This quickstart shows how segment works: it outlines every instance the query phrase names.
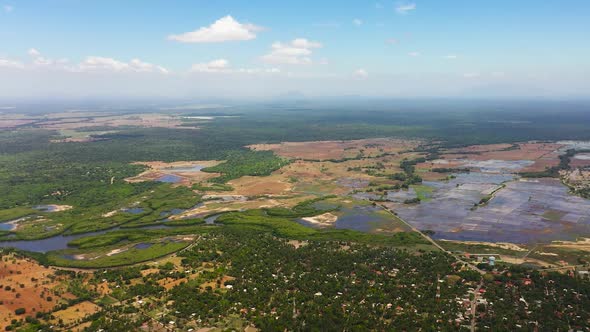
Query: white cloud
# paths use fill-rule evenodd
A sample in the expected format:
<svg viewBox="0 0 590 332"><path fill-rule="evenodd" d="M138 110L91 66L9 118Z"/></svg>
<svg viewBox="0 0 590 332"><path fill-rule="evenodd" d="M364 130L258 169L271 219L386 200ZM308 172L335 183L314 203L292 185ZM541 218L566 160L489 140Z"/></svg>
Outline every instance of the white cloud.
<svg viewBox="0 0 590 332"><path fill-rule="evenodd" d="M272 44L270 53L266 55L262 56L262 60L268 63L283 64L289 64L293 65L298 64L310 64L313 62L311 58L312 49L321 48L322 44L318 42L314 42L303 38L299 38L285 44L278 42Z"/></svg>
<svg viewBox="0 0 590 332"><path fill-rule="evenodd" d="M353 76L360 79L364 79L368 78L369 74L368 73L365 69L360 68L353 72Z"/></svg>
<svg viewBox="0 0 590 332"><path fill-rule="evenodd" d="M22 68L24 67L22 63L21 62L8 59L0 58L0 67L15 68Z"/></svg>
<svg viewBox="0 0 590 332"><path fill-rule="evenodd" d="M216 59L218 60L214 60L207 63L203 63L193 64L190 70L192 72L228 72L230 68L230 62L224 59Z"/></svg>
<svg viewBox="0 0 590 332"><path fill-rule="evenodd" d="M353 24L357 26L361 26L363 23L364 22L360 19L357 18L353 19Z"/></svg>
<svg viewBox="0 0 590 332"><path fill-rule="evenodd" d="M14 8L13 6L9 5L4 5L3 8L6 13L10 13L13 12Z"/></svg>
<svg viewBox="0 0 590 332"><path fill-rule="evenodd" d="M446 59L448 59L453 60L458 58L458 56L453 54L450 54L443 57Z"/></svg>
<svg viewBox="0 0 590 332"><path fill-rule="evenodd" d="M95 56L89 56L76 67L72 68L74 71L93 72L101 71L120 72L128 72L157 73L168 74L169 72L166 68L139 60L140 59L133 59L128 63L111 58Z"/></svg>
<svg viewBox="0 0 590 332"><path fill-rule="evenodd" d="M32 48L30 50L29 48L28 54L32 57L37 57L41 56L41 54L37 49L33 48Z"/></svg>
<svg viewBox="0 0 590 332"><path fill-rule="evenodd" d="M262 30L262 28L251 24L244 24L237 21L231 16L229 15L219 19L208 27L202 27L197 30L176 35L172 35L168 36L168 39L185 43L213 43L231 41L242 41L251 40L256 38L256 32Z"/></svg>
<svg viewBox="0 0 590 332"><path fill-rule="evenodd" d="M399 43L399 40L395 38L390 38L386 40L386 43L391 44L395 44Z"/></svg>
<svg viewBox="0 0 590 332"><path fill-rule="evenodd" d="M415 52L411 52L407 54L412 57L416 57L421 56L421 53L419 52L413 51Z"/></svg>
<svg viewBox="0 0 590 332"><path fill-rule="evenodd" d="M228 61L224 59L217 59L207 63L203 63L193 64L189 72L206 73L219 73L250 74L265 74L263 73L271 74L278 73L281 71L277 68L245 68L233 69Z"/></svg>
<svg viewBox="0 0 590 332"><path fill-rule="evenodd" d="M129 69L129 64L122 62L112 58L93 56L88 56L81 64L80 62L79 68L84 71L106 70L111 71L123 71Z"/></svg>
<svg viewBox="0 0 590 332"><path fill-rule="evenodd" d="M404 2L402 3L398 3L395 9L397 13L402 14L406 14L416 9L416 4L414 3L408 3Z"/></svg>

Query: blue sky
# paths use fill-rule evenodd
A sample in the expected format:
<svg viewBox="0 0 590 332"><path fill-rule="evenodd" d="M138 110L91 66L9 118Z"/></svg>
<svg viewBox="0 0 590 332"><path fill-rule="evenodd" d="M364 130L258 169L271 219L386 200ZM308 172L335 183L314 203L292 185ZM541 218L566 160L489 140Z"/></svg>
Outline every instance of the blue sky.
<svg viewBox="0 0 590 332"><path fill-rule="evenodd" d="M587 0L535 1L526 0L466 1L452 0L380 1L309 1L215 0L169 1L19 0L0 0L0 91L0 96L29 96L156 95L173 97L204 96L267 97L295 90L309 95L436 96L588 96L590 83L590 5Z"/></svg>

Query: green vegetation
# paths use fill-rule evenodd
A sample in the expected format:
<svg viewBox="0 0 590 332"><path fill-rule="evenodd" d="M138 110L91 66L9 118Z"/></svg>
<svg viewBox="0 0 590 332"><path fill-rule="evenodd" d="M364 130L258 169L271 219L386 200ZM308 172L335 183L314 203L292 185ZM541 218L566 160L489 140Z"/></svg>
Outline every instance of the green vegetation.
<svg viewBox="0 0 590 332"><path fill-rule="evenodd" d="M15 234L16 239L35 239L51 237L60 234L79 234L121 227L132 228L160 224L172 211L191 208L201 201L201 197L185 187L175 188L168 184L147 184L141 191L117 200L111 201L102 205L84 208L76 207L71 210L59 212L39 213L37 210L36 215L43 215L41 221L32 218L20 224L20 228ZM202 220L184 220L180 221L174 221L169 225L185 225L202 223ZM19 207L19 211L29 211Z"/></svg>
<svg viewBox="0 0 590 332"><path fill-rule="evenodd" d="M194 184L192 187L193 190L204 191L221 192L232 191L235 189L229 185L220 183L213 183L206 185L202 183L197 183L199 184Z"/></svg>
<svg viewBox="0 0 590 332"><path fill-rule="evenodd" d="M36 210L30 208L22 207L19 207L15 208L3 210L0 210L0 222L12 220L24 217L32 214L36 212Z"/></svg>
<svg viewBox="0 0 590 332"><path fill-rule="evenodd" d="M424 185L414 185L410 187L416 192L417 198L421 201L429 201L431 198L431 193L432 195L434 189L432 187Z"/></svg>
<svg viewBox="0 0 590 332"><path fill-rule="evenodd" d="M55 265L69 267L92 268L98 268L113 267L132 264L147 261L173 253L189 245L187 242L162 241L162 242L153 243L149 248L144 249L140 249L133 247L122 249L121 253L112 254L114 250L120 249L117 247L102 247L100 251L92 250L72 250L51 252L47 256L48 261L51 265ZM102 255L89 260L83 259L73 259L64 257L64 255L79 255L90 254L95 255L98 253Z"/></svg>
<svg viewBox="0 0 590 332"><path fill-rule="evenodd" d="M269 175L274 171L288 164L288 160L276 156L270 151L249 151L243 152L233 152L228 155L225 162L215 166L202 169L203 172L221 173L222 175L216 178L211 179L210 182L219 183L224 183L233 179L248 175L253 176L265 176Z"/></svg>

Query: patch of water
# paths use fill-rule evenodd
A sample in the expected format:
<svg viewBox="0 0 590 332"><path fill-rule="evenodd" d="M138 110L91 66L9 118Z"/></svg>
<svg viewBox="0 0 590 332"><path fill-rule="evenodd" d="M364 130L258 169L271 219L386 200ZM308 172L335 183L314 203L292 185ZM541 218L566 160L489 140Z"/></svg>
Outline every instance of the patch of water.
<svg viewBox="0 0 590 332"><path fill-rule="evenodd" d="M577 154L572 158L579 160L590 160L590 153L579 153L581 154Z"/></svg>
<svg viewBox="0 0 590 332"><path fill-rule="evenodd" d="M534 161L528 160L517 160L513 161L497 160L491 160L477 161L469 160L463 167L477 168L483 173L513 173L525 168L534 164Z"/></svg>
<svg viewBox="0 0 590 332"><path fill-rule="evenodd" d="M121 210L122 212L134 214L140 214L144 212L145 210L142 208L136 207L134 208L125 208Z"/></svg>
<svg viewBox="0 0 590 332"><path fill-rule="evenodd" d="M490 193L491 189L498 186L499 181L481 182L478 178L462 177L448 183L439 183L438 188L434 191L432 200L415 206L400 206L395 209L399 216L419 229L431 229L435 231L434 238L454 240L490 241L521 243L546 242L553 240L573 240L578 236L590 234L590 200L570 195L567 188L556 179L542 179L531 181L513 181L506 184L506 188L497 191L494 198L485 205L474 208L481 198ZM552 220L548 219L548 215L555 216Z"/></svg>
<svg viewBox="0 0 590 332"><path fill-rule="evenodd" d="M84 237L99 235L122 229L117 227L112 229L73 235L60 235L49 238L37 240L28 240L6 241L0 241L0 247L9 247L27 251L45 253L49 251L68 249L73 247L68 246L68 243L74 240ZM166 227L157 225L155 226L150 226L138 227L137 229L143 230L150 229L161 229Z"/></svg>
<svg viewBox="0 0 590 332"><path fill-rule="evenodd" d="M0 230L5 231L10 231L14 229L15 227L16 226L11 224L5 223L0 223Z"/></svg>
<svg viewBox="0 0 590 332"><path fill-rule="evenodd" d="M205 223L211 225L216 224L215 220L216 221L222 214L214 214L216 215L209 216L205 218Z"/></svg>
<svg viewBox="0 0 590 332"><path fill-rule="evenodd" d="M58 210L58 207L53 205L37 205L32 208L41 212L54 212Z"/></svg>
<svg viewBox="0 0 590 332"><path fill-rule="evenodd" d="M198 165L194 165L192 166L182 166L165 168L164 170L172 172L183 173L200 172L205 166Z"/></svg>
<svg viewBox="0 0 590 332"><path fill-rule="evenodd" d="M388 201L390 201L398 203L402 203L407 200L417 198L417 194L413 188L406 189L408 190L390 191L388 192L386 197Z"/></svg>
<svg viewBox="0 0 590 332"><path fill-rule="evenodd" d="M139 243L135 245L134 248L139 249L147 249L149 248L154 244L150 243Z"/></svg>
<svg viewBox="0 0 590 332"><path fill-rule="evenodd" d="M166 174L156 179L156 181L166 183L177 183L181 181L182 181L183 178L177 175L171 174Z"/></svg>

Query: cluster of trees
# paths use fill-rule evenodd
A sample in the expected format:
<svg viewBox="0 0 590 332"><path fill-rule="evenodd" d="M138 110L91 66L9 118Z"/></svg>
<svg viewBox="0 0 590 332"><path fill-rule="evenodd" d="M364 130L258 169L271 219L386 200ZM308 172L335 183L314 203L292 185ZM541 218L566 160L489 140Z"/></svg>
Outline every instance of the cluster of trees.
<svg viewBox="0 0 590 332"><path fill-rule="evenodd" d="M227 157L225 162L215 166L202 169L202 172L221 173L221 176L211 179L210 182L219 183L224 183L233 179L248 175L253 176L265 176L269 175L274 171L288 164L291 161L277 156L271 151L238 151L229 154Z"/></svg>
<svg viewBox="0 0 590 332"><path fill-rule="evenodd" d="M494 275L491 281L486 284L486 292L484 296L488 303L479 307L479 315L477 323L480 328L487 326L499 330L529 330L550 331L583 330L587 329L590 316L590 282L571 275L553 272L545 273L538 271L533 271L520 267L515 266L500 274Z"/></svg>

